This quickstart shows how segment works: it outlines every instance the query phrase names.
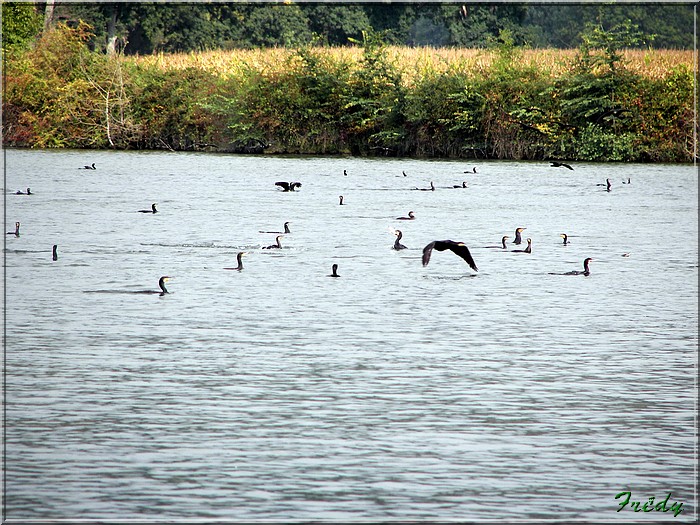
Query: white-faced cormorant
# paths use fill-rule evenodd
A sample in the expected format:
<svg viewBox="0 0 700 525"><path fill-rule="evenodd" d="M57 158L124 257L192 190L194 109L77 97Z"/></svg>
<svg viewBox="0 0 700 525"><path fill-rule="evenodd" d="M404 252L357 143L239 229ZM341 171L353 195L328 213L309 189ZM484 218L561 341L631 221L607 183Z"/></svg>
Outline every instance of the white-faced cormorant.
<svg viewBox="0 0 700 525"><path fill-rule="evenodd" d="M284 230L283 232L277 231L259 231L259 233L269 233L280 234L282 233L287 234L291 233L289 226L290 222L285 222L284 225Z"/></svg>
<svg viewBox="0 0 700 525"><path fill-rule="evenodd" d="M158 211L156 208L156 203L153 203L150 210L138 210L138 212L143 213L152 213L154 214L158 212Z"/></svg>
<svg viewBox="0 0 700 525"><path fill-rule="evenodd" d="M506 249L506 240L510 238L508 237L510 236L504 235L501 240L501 245L495 246L487 246L484 248L491 248Z"/></svg>
<svg viewBox="0 0 700 525"><path fill-rule="evenodd" d="M467 262L474 271L479 271L473 259L467 246L463 243L450 240L444 240L442 241L434 241L425 246L423 250L422 262L423 266L427 266L430 260L433 249L440 251L450 250Z"/></svg>
<svg viewBox="0 0 700 525"><path fill-rule="evenodd" d="M90 166L86 165L83 167L78 169L85 169L92 170L96 170L95 162L94 164L93 162Z"/></svg>
<svg viewBox="0 0 700 525"><path fill-rule="evenodd" d="M559 236L563 238L563 245L568 245L568 238L567 234L563 233Z"/></svg>
<svg viewBox="0 0 700 525"><path fill-rule="evenodd" d="M525 249L521 249L511 250L511 252L522 253L531 253L531 248L532 242L531 238L527 238L527 246Z"/></svg>
<svg viewBox="0 0 700 525"><path fill-rule="evenodd" d="M589 264L593 259L589 257L584 260L583 263L584 271L576 271L576 270L568 272L562 273L555 273L549 272L550 275L582 275L586 276L590 275Z"/></svg>
<svg viewBox="0 0 700 525"><path fill-rule="evenodd" d="M18 195L32 195L32 193L29 187L26 189L26 193L19 190L14 194Z"/></svg>
<svg viewBox="0 0 700 525"><path fill-rule="evenodd" d="M453 185L453 188L467 188L467 182L463 180L462 185Z"/></svg>
<svg viewBox="0 0 700 525"><path fill-rule="evenodd" d="M332 274L328 275L330 277L341 277L337 274L338 264L333 264L332 267Z"/></svg>
<svg viewBox="0 0 700 525"><path fill-rule="evenodd" d="M343 203L344 198L341 194L339 197L339 205L344 205L344 201Z"/></svg>
<svg viewBox="0 0 700 525"><path fill-rule="evenodd" d="M414 220L415 218L414 213L413 211L409 211L407 217L399 217L395 219L397 220Z"/></svg>
<svg viewBox="0 0 700 525"><path fill-rule="evenodd" d="M430 184L430 188L414 188L415 190L426 191L435 191L435 187L433 181L431 181Z"/></svg>
<svg viewBox="0 0 700 525"><path fill-rule="evenodd" d="M393 249L398 250L406 249L407 247L404 245L400 243L401 237L402 239L402 234L401 230L395 230L394 234L397 236L397 237L393 246Z"/></svg>
<svg viewBox="0 0 700 525"><path fill-rule="evenodd" d="M282 247L281 243L282 235L278 235L276 238L276 244L270 245L266 247L261 248L263 249L281 249Z"/></svg>
<svg viewBox="0 0 700 525"><path fill-rule="evenodd" d="M471 170L464 171L464 173L477 173L477 168L475 167L470 171Z"/></svg>
<svg viewBox="0 0 700 525"><path fill-rule="evenodd" d="M14 235L17 237L21 236L20 235L20 222L16 222L15 225L15 230L13 231L7 232L8 235Z"/></svg>
<svg viewBox="0 0 700 525"><path fill-rule="evenodd" d="M224 270L234 270L241 271L243 268L242 257L248 255L247 252L239 252L237 255L237 259L238 267L224 268Z"/></svg>
<svg viewBox="0 0 700 525"><path fill-rule="evenodd" d="M521 235L522 231L523 231L527 228L521 227L515 229L515 237L513 243L518 245L522 243Z"/></svg>

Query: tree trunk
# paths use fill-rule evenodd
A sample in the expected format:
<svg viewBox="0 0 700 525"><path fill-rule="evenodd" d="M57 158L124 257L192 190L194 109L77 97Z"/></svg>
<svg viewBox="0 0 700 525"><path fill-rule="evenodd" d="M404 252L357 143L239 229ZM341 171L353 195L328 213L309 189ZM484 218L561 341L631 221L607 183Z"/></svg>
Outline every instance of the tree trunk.
<svg viewBox="0 0 700 525"><path fill-rule="evenodd" d="M118 4L111 4L110 14L109 15L107 25L107 31L106 54L110 56L116 54L116 43L117 39L116 30L116 24L118 13L119 8Z"/></svg>
<svg viewBox="0 0 700 525"><path fill-rule="evenodd" d="M44 31L47 31L50 27L52 23L53 19L54 7L54 0L47 0L45 9L44 24Z"/></svg>

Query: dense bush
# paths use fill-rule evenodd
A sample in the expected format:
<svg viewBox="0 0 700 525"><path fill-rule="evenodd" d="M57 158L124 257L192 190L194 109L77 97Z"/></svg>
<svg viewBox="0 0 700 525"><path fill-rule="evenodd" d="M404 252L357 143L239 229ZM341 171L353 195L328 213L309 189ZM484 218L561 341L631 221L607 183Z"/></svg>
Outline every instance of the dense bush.
<svg viewBox="0 0 700 525"><path fill-rule="evenodd" d="M3 138L5 146L113 148L234 151L267 151L282 153L380 155L525 159L562 158L582 160L689 162L695 158L693 98L693 71L689 65L676 66L650 76L625 66L619 41L604 40L600 32L593 35L606 41L603 46L588 38L577 55L556 69L535 58L528 59L505 30L486 60L467 63L455 60L446 65L428 61L406 65L389 52L380 34L364 33L361 55L336 54L333 49L305 46L284 53L276 63L247 62L227 63L225 57L219 70L193 65L166 68L167 55L152 63L121 55L109 56L87 50L90 28L81 24L73 29L63 25L47 33L30 48L14 48L5 53L5 96L3 100Z"/></svg>

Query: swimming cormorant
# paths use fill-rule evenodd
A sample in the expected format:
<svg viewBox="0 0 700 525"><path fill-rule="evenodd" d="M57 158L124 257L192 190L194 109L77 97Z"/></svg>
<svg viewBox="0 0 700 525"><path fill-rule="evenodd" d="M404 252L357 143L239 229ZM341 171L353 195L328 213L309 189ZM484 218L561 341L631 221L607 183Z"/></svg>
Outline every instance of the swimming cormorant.
<svg viewBox="0 0 700 525"><path fill-rule="evenodd" d="M551 162L551 166L549 167L564 167L570 170L571 170L575 169L568 164L556 161L549 161Z"/></svg>
<svg viewBox="0 0 700 525"><path fill-rule="evenodd" d="M344 204L343 201L344 197L342 195L340 196L339 197L339 205L343 205Z"/></svg>
<svg viewBox="0 0 700 525"><path fill-rule="evenodd" d="M415 190L426 191L435 191L435 187L433 181L431 181L430 184L430 188L414 188Z"/></svg>
<svg viewBox="0 0 700 525"><path fill-rule="evenodd" d="M17 237L21 236L20 235L20 222L16 222L15 225L15 231L12 231L6 233L9 235L14 235Z"/></svg>
<svg viewBox="0 0 700 525"><path fill-rule="evenodd" d="M629 177L628 178L626 182L624 181L622 181L622 184L631 184L631 181Z"/></svg>
<svg viewBox="0 0 700 525"><path fill-rule="evenodd" d="M283 192L293 191L297 190L295 188L299 188L303 185L299 182L286 182L280 181L275 183L275 185L280 187L283 188Z"/></svg>
<svg viewBox="0 0 700 525"><path fill-rule="evenodd" d="M263 249L280 249L282 248L281 241L282 235L278 235L276 238L276 244L270 245L266 247L261 248Z"/></svg>
<svg viewBox="0 0 700 525"><path fill-rule="evenodd" d="M487 246L484 248L493 248L506 249L506 240L510 237L506 235L504 235L501 240L501 245L497 246Z"/></svg>
<svg viewBox="0 0 700 525"><path fill-rule="evenodd" d="M32 195L30 188L29 187L26 189L26 193L19 190L14 194L18 195Z"/></svg>
<svg viewBox="0 0 700 525"><path fill-rule="evenodd" d="M158 285L161 291L150 290L146 290L131 292L129 293L144 294L158 294L162 296L169 293L165 286L165 282L172 278L168 276L162 276L159 280Z"/></svg>
<svg viewBox="0 0 700 525"><path fill-rule="evenodd" d="M516 228L515 233L515 237L513 243L519 245L522 241L521 236L521 232L525 230L527 228L522 227L520 228Z"/></svg>
<svg viewBox="0 0 700 525"><path fill-rule="evenodd" d="M464 171L464 173L477 173L477 169L475 166L471 171L467 170L468 171Z"/></svg>
<svg viewBox="0 0 700 525"><path fill-rule="evenodd" d="M413 211L409 211L407 217L399 217L395 219L397 220L414 220L415 218L414 213Z"/></svg>
<svg viewBox="0 0 700 525"><path fill-rule="evenodd" d="M236 267L228 268L224 268L224 270L236 270L241 271L243 268L242 257L247 255L247 252L239 252L237 255L237 260L238 266Z"/></svg>
<svg viewBox="0 0 700 525"><path fill-rule="evenodd" d="M347 176L348 175L346 170L344 168L343 172L344 176Z"/></svg>
<svg viewBox="0 0 700 525"><path fill-rule="evenodd" d="M338 264L333 264L332 267L332 274L328 275L330 277L341 277L337 274Z"/></svg>
<svg viewBox="0 0 700 525"><path fill-rule="evenodd" d="M589 264L589 262L593 260L591 257L587 258L583 261L584 271L576 271L576 270L568 272L562 273L553 273L551 272L548 274L553 275L582 275L586 276L590 275Z"/></svg>
<svg viewBox="0 0 700 525"><path fill-rule="evenodd" d="M563 233L559 236L563 238L563 245L567 245L568 243L568 238L567 234Z"/></svg>
<svg viewBox="0 0 700 525"><path fill-rule="evenodd" d="M397 237L393 246L393 249L398 250L406 249L407 247L404 245L400 243L400 241L402 237L402 232L399 230L395 230L394 234L397 236Z"/></svg>
<svg viewBox="0 0 700 525"><path fill-rule="evenodd" d="M462 185L453 185L453 188L467 188L467 182L463 180Z"/></svg>
<svg viewBox="0 0 700 525"><path fill-rule="evenodd" d="M284 225L284 230L283 232L275 231L259 231L259 233L269 233L280 234L282 233L287 234L291 233L289 226L290 222L285 222Z"/></svg>
<svg viewBox="0 0 700 525"><path fill-rule="evenodd" d="M57 250L57 245L53 245L52 250L52 260L55 261L58 259Z"/></svg>
<svg viewBox="0 0 700 525"><path fill-rule="evenodd" d="M138 212L143 213L152 213L154 214L158 212L158 211L156 208L156 203L153 203L150 210L138 210Z"/></svg>
<svg viewBox="0 0 700 525"><path fill-rule="evenodd" d="M511 250L511 252L524 253L531 253L531 245L532 243L531 238L528 238L527 241L527 246L525 249L521 249Z"/></svg>
<svg viewBox="0 0 700 525"><path fill-rule="evenodd" d="M96 168L95 163L93 163L89 166L87 165L81 168L78 169L81 169L96 170Z"/></svg>
<svg viewBox="0 0 700 525"><path fill-rule="evenodd" d="M463 243L450 240L444 240L442 241L434 241L425 246L423 250L422 263L423 266L427 266L430 260L433 249L440 251L448 250L448 249L466 261L474 271L479 271L473 259L467 246Z"/></svg>
<svg viewBox="0 0 700 525"><path fill-rule="evenodd" d="M403 176L406 177L407 175L405 171L402 171Z"/></svg>

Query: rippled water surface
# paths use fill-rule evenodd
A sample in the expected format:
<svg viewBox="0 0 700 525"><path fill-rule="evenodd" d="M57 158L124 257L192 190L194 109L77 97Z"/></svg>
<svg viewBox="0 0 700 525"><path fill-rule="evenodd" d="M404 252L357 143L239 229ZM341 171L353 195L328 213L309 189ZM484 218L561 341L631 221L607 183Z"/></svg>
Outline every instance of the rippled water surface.
<svg viewBox="0 0 700 525"><path fill-rule="evenodd" d="M474 163L391 159L307 158L161 153L8 151L5 158L6 232L21 222L21 236L5 235L6 347L6 517L14 519L226 519L231 521L516 520L689 521L696 517L698 294L698 178L690 165L575 164L572 171L543 163L478 162L478 174L464 174ZM615 496L626 489L642 503L652 496L684 503L682 514L621 510ZM480 271L474 272L452 252L434 252L427 268L420 264L423 245L443 238L467 243ZM518 227L532 240L532 254L489 248ZM590 277L559 275L581 267L585 257L592 257ZM274 241L285 220L291 224L280 249L262 250ZM158 289L158 277L169 275L168 295L132 293ZM275 181L302 181L299 192L282 192ZM394 228L401 228L407 250L393 251ZM239 251L248 251L242 272L231 271ZM156 202L158 214L137 213ZM416 212L414 221L398 221L410 211ZM436 191L415 191L434 181ZM58 244L58 260L52 261L51 245ZM335 262L341 278L328 278ZM597 185L611 178L611 192ZM34 195L14 195L29 186ZM77 169L95 161L97 170Z"/></svg>

